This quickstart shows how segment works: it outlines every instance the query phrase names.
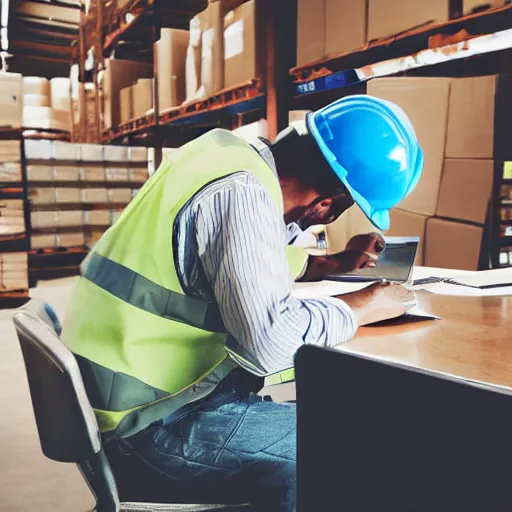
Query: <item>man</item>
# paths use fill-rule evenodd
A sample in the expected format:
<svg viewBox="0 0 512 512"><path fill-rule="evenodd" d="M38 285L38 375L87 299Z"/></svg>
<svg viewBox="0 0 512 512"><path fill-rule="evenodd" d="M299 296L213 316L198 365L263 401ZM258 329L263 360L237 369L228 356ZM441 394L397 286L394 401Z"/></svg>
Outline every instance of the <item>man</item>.
<svg viewBox="0 0 512 512"><path fill-rule="evenodd" d="M63 340L75 353L121 488L124 470L141 467L121 497L136 498L149 489L168 501L252 503L265 511L295 511L295 405L278 404L258 396L263 377L291 367L296 350L304 343L333 346L352 339L358 326L403 314L410 293L398 286L376 286L344 297L302 301L292 296L293 278L319 279L329 272L351 270L368 264L383 247L381 236L356 237L340 255L307 258L302 248L290 244L313 225L330 223L355 202L379 229L388 228L388 211L416 186L424 162L413 129L404 113L393 104L366 96L352 96L308 116L306 135L290 128L259 151L224 130L214 130L176 151L144 186L113 227L101 239L83 265L82 275L70 304L63 332ZM139 483L137 497L129 495Z"/></svg>

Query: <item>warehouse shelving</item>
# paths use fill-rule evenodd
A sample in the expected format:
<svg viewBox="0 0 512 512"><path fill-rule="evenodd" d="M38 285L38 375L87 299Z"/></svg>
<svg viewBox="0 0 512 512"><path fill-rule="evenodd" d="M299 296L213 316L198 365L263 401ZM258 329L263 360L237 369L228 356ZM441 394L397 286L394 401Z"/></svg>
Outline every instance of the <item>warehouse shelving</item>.
<svg viewBox="0 0 512 512"><path fill-rule="evenodd" d="M371 42L367 45L339 55L331 55L324 59L291 69L290 74L294 84L294 95L298 97L345 87L363 82L376 77L403 73L415 69L505 50L512 48L512 4L453 19L443 23L428 25L383 39Z"/></svg>
<svg viewBox="0 0 512 512"><path fill-rule="evenodd" d="M155 142L167 138L174 138L174 142L181 144L196 137L204 129L215 127L221 127L232 129L243 123L245 118L252 120L255 115L258 119L264 116L265 106L265 96L260 80L254 80L249 83L232 88L226 89L208 98L163 112L157 117L153 114L132 120L104 133L104 141L117 142L128 136L132 140L149 138Z"/></svg>
<svg viewBox="0 0 512 512"><path fill-rule="evenodd" d="M159 108L157 91L159 78L156 68L154 74L154 105L151 113L107 130L101 130L101 141L105 143L128 143L158 148L164 145L175 147L214 127L235 128L245 123L267 117L271 138L286 126L290 101L288 86L288 69L295 60L296 18L296 2L292 0L275 1L271 0L258 0L261 10L264 14L267 51L263 52L265 61L262 67L264 76L257 77L251 82L218 92L208 98L162 112ZM209 3L205 0L164 2L160 0L135 0L118 7L115 1L105 8L94 8L93 16L86 16L81 31L80 53L81 79L92 78L97 84L99 72L104 69L103 58L114 55L119 58L142 61L150 55L154 43L159 39L161 28L188 28L192 17L206 8ZM96 61L93 70L86 71L83 62L93 47ZM240 4L240 0L225 3L228 10Z"/></svg>
<svg viewBox="0 0 512 512"><path fill-rule="evenodd" d="M8 7L8 23L5 29L5 51L10 53L9 70L29 74L37 74L41 76L66 76L68 72L68 67L72 57L73 49L79 36L79 8L78 4L55 1L27 0L9 0Z"/></svg>
<svg viewBox="0 0 512 512"><path fill-rule="evenodd" d="M114 50L117 43L124 41L144 42L152 44L154 28L173 28L188 29L190 19L195 15L207 7L207 0L174 0L170 2L159 0L137 0L129 2L124 7L118 8L118 2L114 0L108 14L105 18L105 36L103 46L105 55L109 55Z"/></svg>

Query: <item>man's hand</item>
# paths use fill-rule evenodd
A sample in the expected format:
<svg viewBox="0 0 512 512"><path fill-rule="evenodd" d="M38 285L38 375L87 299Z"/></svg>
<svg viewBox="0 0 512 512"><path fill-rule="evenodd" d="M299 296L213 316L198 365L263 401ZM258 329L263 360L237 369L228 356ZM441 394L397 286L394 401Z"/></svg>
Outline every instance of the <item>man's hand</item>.
<svg viewBox="0 0 512 512"><path fill-rule="evenodd" d="M372 233L368 234L363 234L355 236L348 241L346 248L347 250L358 251L365 254L370 254L376 260L385 248L385 242L382 236L377 233Z"/></svg>
<svg viewBox="0 0 512 512"><path fill-rule="evenodd" d="M411 303L415 298L415 293L407 289L400 285L376 283L359 291L337 297L350 306L356 316L359 326L367 325L373 323L398 317L405 313L411 307Z"/></svg>
<svg viewBox="0 0 512 512"><path fill-rule="evenodd" d="M339 253L327 256L311 256L308 261L308 267L300 281L314 281L324 279L327 275L348 273L357 270L369 267L375 267L379 256L385 247L385 242L381 235L377 233L373 233L354 236L349 242L345 250Z"/></svg>

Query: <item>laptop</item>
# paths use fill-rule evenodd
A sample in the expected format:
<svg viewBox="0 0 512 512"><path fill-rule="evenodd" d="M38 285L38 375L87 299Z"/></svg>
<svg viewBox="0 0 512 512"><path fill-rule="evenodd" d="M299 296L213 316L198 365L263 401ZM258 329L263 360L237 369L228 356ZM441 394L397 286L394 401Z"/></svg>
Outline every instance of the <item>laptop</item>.
<svg viewBox="0 0 512 512"><path fill-rule="evenodd" d="M306 345L299 349L296 358L298 452L297 457L298 512L381 511L475 511L490 512L512 510L512 396L506 391L455 379L442 374L430 373L386 362L381 362L329 349Z"/></svg>
<svg viewBox="0 0 512 512"><path fill-rule="evenodd" d="M327 280L359 282L386 280L399 283L404 283L410 280L419 245L419 237L386 237L386 247L378 259L376 267L372 268L366 268L343 274L333 274L326 277Z"/></svg>

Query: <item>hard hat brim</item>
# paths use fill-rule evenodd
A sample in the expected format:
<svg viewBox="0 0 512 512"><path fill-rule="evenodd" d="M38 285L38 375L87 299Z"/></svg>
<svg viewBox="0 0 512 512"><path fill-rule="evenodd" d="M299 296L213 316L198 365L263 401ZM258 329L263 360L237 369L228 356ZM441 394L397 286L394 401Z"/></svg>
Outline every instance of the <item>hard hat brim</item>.
<svg viewBox="0 0 512 512"><path fill-rule="evenodd" d="M323 140L318 130L314 121L314 113L308 113L306 119L307 126L311 134L334 172L347 189L356 203L371 223L381 231L385 231L389 229L390 225L390 221L389 210L385 209L379 210L372 208L368 201L351 186L347 179L348 172L338 161L333 153L329 149Z"/></svg>

